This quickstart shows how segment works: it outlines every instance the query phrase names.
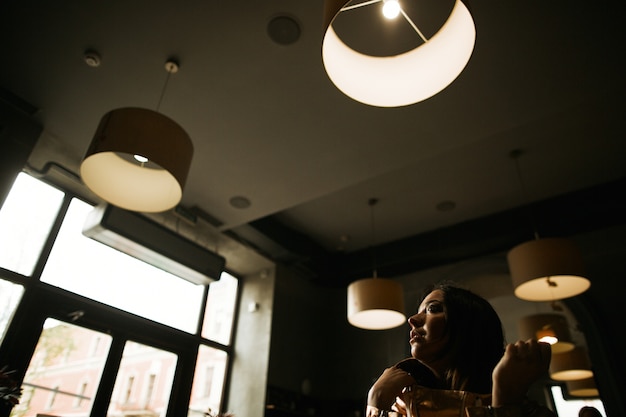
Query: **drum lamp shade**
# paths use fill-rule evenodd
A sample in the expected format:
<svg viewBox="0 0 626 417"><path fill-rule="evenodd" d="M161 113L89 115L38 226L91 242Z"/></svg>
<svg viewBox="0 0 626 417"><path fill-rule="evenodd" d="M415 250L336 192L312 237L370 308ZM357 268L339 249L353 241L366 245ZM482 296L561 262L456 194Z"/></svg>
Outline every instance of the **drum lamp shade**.
<svg viewBox="0 0 626 417"><path fill-rule="evenodd" d="M507 255L507 259L515 294L518 298L529 301L552 301L576 296L587 290L590 286L590 282L584 275L584 270L581 253L573 242L560 238L544 238L523 243L511 249Z"/></svg>
<svg viewBox="0 0 626 417"><path fill-rule="evenodd" d="M80 168L81 178L90 190L107 202L124 209L140 212L161 212L172 208L180 202L190 166L193 153L193 147L190 137L176 122L156 111L140 108L119 108L106 113L102 118Z"/></svg>
<svg viewBox="0 0 626 417"><path fill-rule="evenodd" d="M351 283L348 288L348 304L347 306L349 323L356 327L371 330L380 330L393 328L401 325L406 322L406 317L404 311L404 303L402 286L399 282L383 278L366 278Z"/></svg>

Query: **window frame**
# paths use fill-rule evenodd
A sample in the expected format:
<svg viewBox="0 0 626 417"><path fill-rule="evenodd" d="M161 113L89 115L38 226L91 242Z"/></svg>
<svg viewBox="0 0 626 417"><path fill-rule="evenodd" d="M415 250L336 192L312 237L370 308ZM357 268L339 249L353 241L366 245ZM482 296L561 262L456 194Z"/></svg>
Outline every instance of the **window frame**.
<svg viewBox="0 0 626 417"><path fill-rule="evenodd" d="M198 351L201 345L224 351L227 357L226 369L220 402L225 409L232 367L236 329L242 288L238 285L231 333L228 346L201 336L205 311L207 307L209 286L205 284L196 332L192 334L155 322L42 282L40 278L72 199L77 198L94 206L93 202L40 178L35 178L63 192L64 197L55 220L46 239L31 276L25 276L0 267L0 279L24 286L24 292L0 346L0 356L7 365L16 370L16 375L21 381L27 369L42 331L44 321L48 318L71 322L71 313L80 310L85 312L75 324L94 330L110 334L113 338L110 350L93 404L91 416L106 416L125 343L131 341L153 346L178 355L167 412L167 416L187 415L189 407ZM228 271L224 271L239 280L238 276Z"/></svg>
<svg viewBox="0 0 626 417"><path fill-rule="evenodd" d="M562 399L561 401L567 402L572 401L578 404L571 407L578 410L585 405L596 407L603 417L606 415L606 410L604 407L604 402L600 396L573 396L568 393L566 382L553 381L553 382L546 384L546 390L548 394L550 403L557 416L561 416L567 410L559 409L559 402L555 396L552 388L557 388L561 391ZM601 408L598 408L597 401L601 404Z"/></svg>

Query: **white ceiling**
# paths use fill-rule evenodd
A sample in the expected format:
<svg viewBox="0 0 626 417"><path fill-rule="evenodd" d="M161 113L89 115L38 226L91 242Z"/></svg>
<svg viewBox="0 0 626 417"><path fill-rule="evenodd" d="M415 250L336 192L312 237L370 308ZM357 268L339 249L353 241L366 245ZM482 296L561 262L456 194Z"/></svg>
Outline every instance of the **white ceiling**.
<svg viewBox="0 0 626 417"><path fill-rule="evenodd" d="M375 108L358 103L340 93L326 77L321 59L323 0L186 1L144 0L122 1L6 1L0 4L0 86L39 109L34 116L45 128L29 163L37 169L52 161L76 173L101 116L113 108L135 106L155 109L167 76L163 64L172 55L180 61L180 71L170 78L159 110L179 123L190 134L196 150L181 204L187 208L198 207L223 223L219 230L236 233L247 223L269 217L310 238L331 253L341 246L349 252L497 213L524 203L580 190L626 176L626 144L623 133L624 94L623 35L614 9L608 1L529 0L524 2L472 1L470 8L476 24L477 38L474 53L464 72L443 92L421 103L401 108ZM268 35L268 24L274 16L290 16L300 25L300 38L291 45L276 44ZM528 194L523 195L510 152L513 148L525 151L519 161ZM93 69L84 63L83 53L90 48L101 54L102 66ZM229 202L233 196L245 196L252 203L248 209L234 208ZM375 207L376 233L371 234L369 197L381 200ZM435 207L445 201L455 202L455 209L441 213Z"/></svg>

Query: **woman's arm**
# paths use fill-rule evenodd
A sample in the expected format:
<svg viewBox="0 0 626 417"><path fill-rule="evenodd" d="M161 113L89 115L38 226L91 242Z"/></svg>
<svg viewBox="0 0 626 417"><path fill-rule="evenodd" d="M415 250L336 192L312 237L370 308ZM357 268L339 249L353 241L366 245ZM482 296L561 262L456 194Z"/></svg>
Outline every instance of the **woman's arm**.
<svg viewBox="0 0 626 417"><path fill-rule="evenodd" d="M492 408L522 404L526 398L527 392L532 384L547 373L551 356L551 348L549 344L531 339L527 341L519 341L514 344L507 345L504 355L493 371Z"/></svg>
<svg viewBox="0 0 626 417"><path fill-rule="evenodd" d="M409 375L406 371L396 367L391 367L384 370L382 374L371 387L368 393L367 401L367 405L382 410L390 410L397 396L401 394L404 387L409 386L415 383L415 379Z"/></svg>

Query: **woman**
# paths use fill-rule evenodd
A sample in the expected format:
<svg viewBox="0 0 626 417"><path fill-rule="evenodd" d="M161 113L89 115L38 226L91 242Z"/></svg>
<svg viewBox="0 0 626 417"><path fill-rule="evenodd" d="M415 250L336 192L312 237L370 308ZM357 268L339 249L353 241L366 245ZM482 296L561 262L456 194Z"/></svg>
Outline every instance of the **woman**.
<svg viewBox="0 0 626 417"><path fill-rule="evenodd" d="M547 373L551 354L550 345L532 340L505 344L501 322L496 312L486 300L467 290L448 284L441 284L431 288L423 299L417 313L409 318L411 357L384 371L368 392L367 417L377 417L389 415L470 417L487 416L555 416L548 409L528 401L526 394L532 383Z"/></svg>

